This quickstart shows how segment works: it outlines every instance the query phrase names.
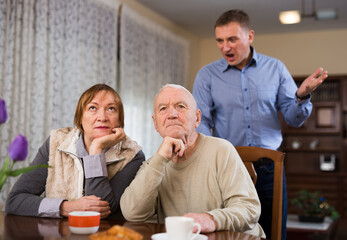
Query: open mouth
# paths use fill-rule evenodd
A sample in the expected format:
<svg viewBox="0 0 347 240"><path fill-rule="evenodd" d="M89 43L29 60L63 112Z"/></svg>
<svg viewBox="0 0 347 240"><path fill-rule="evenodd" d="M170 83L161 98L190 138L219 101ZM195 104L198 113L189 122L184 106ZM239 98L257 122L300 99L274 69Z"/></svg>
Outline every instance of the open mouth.
<svg viewBox="0 0 347 240"><path fill-rule="evenodd" d="M229 54L225 54L226 57L230 60L234 59L235 55L230 53Z"/></svg>

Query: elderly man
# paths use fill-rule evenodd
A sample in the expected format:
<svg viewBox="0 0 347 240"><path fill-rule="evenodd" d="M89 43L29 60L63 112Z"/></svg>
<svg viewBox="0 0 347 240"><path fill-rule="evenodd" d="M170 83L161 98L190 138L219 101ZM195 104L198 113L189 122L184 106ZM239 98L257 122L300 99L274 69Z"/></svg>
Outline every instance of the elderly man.
<svg viewBox="0 0 347 240"><path fill-rule="evenodd" d="M201 232L211 232L221 230L230 230L247 233L258 236L266 237L258 222L260 214L260 203L254 186L244 165L237 152L230 142L222 139L203 135L195 132L201 121L201 112L197 108L196 103L191 93L182 86L170 84L164 86L155 97L153 120L156 129L163 138L163 142L154 156L143 164L137 175L121 198L121 207L124 217L130 221L144 221L157 214L158 222L163 223L166 216L173 216L182 215L191 217L202 226Z"/></svg>

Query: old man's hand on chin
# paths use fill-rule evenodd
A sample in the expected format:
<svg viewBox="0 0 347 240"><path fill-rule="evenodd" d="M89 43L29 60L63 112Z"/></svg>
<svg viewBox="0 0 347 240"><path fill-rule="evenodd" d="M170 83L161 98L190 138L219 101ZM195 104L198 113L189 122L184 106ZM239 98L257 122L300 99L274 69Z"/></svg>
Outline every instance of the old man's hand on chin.
<svg viewBox="0 0 347 240"><path fill-rule="evenodd" d="M157 152L157 153L166 158L176 163L178 163L180 161L184 160L183 155L184 157L184 152L186 149L186 147L184 143L181 139L178 139L166 136L160 146Z"/></svg>

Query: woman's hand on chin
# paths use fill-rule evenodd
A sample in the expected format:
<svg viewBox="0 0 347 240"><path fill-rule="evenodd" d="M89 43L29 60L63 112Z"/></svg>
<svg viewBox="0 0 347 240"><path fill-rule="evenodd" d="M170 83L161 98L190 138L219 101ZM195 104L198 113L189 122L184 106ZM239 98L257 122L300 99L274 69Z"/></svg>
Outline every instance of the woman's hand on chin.
<svg viewBox="0 0 347 240"><path fill-rule="evenodd" d="M97 138L94 139L91 144L89 150L89 155L99 154L106 148L111 147L117 144L126 138L126 136L124 130L121 128L115 128L111 130L114 133Z"/></svg>

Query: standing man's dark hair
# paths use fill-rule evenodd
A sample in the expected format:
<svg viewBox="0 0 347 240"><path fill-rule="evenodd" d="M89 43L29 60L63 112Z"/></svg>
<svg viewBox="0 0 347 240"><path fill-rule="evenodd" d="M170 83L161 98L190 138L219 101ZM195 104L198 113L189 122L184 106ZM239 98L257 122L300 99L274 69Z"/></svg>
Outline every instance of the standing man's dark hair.
<svg viewBox="0 0 347 240"><path fill-rule="evenodd" d="M206 135L211 135L228 140L235 146L253 146L277 150L280 146L282 141L281 126L278 111L282 113L286 122L293 127L300 127L309 116L312 110L312 104L310 100L310 94L327 78L327 72L319 68L301 84L298 88L286 67L280 60L257 53L252 46L255 32L251 29L249 16L242 10L234 9L223 13L216 21L215 28L216 43L221 52L223 58L207 65L199 71L194 82L193 93L198 106L202 113L201 122L197 131ZM271 237L273 174L273 164L264 164L257 169L258 179L256 187L261 203L262 211L259 221L267 236ZM286 239L287 198L286 187L286 179L284 174L283 183L283 206L282 229L282 240Z"/></svg>
<svg viewBox="0 0 347 240"><path fill-rule="evenodd" d="M246 28L249 30L251 29L250 22L250 20L248 14L241 10L237 9L232 9L234 10L230 10L222 14L217 20L215 24L215 28L217 27L226 25L231 22L236 22L240 24L242 26L240 27Z"/></svg>

